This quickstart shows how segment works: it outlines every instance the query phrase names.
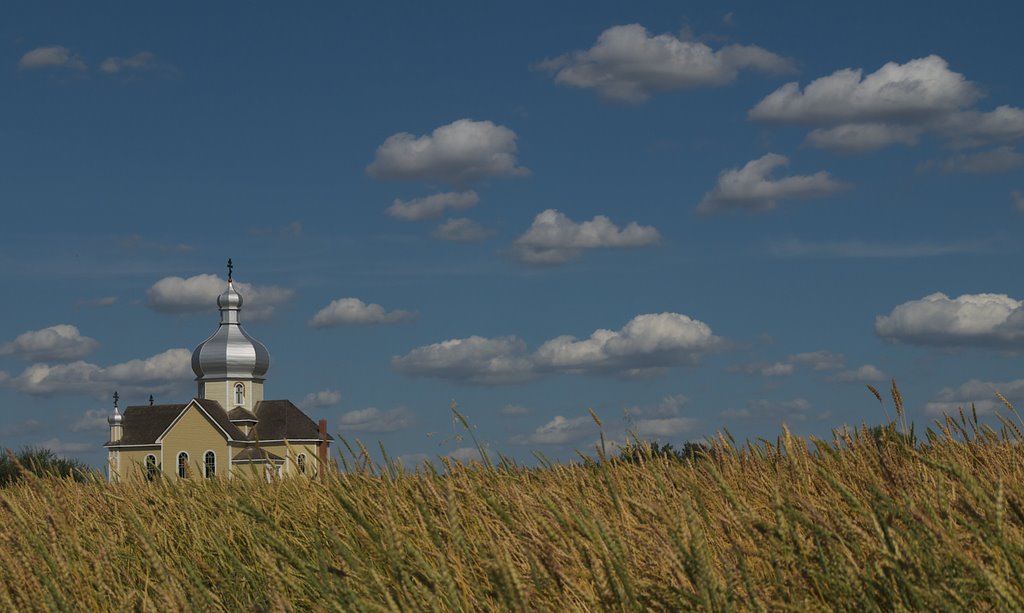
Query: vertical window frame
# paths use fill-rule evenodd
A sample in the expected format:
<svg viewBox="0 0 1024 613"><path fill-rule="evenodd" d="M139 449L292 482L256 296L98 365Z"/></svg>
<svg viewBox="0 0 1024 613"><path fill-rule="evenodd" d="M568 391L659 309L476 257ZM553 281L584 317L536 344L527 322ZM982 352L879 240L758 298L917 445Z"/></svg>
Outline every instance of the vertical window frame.
<svg viewBox="0 0 1024 613"><path fill-rule="evenodd" d="M209 479L216 477L217 464L216 453L212 450L208 450L204 452L203 459L203 474L204 478Z"/></svg>
<svg viewBox="0 0 1024 613"><path fill-rule="evenodd" d="M177 455L177 474L179 479L188 479L189 465L188 467L189 455L186 451L180 451Z"/></svg>

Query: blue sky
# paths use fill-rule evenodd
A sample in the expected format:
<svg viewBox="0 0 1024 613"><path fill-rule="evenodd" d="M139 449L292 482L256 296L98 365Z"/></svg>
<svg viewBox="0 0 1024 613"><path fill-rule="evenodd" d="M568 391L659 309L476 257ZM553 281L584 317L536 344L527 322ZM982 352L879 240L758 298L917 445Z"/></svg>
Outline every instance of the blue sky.
<svg viewBox="0 0 1024 613"><path fill-rule="evenodd" d="M824 436L840 424L880 423L885 414L863 386L899 381L911 418L921 425L962 404L994 410L994 389L1024 403L1019 353L1024 344L1024 310L1016 261L1024 215L1024 90L1013 58L1024 57L1020 8L1008 5L865 4L791 3L784 12L760 3L446 3L378 3L357 6L257 4L246 6L10 3L0 18L0 72L6 113L0 114L1 281L6 291L0 329L0 445L42 444L100 466L110 396L116 388L129 403L185 401L195 391L187 356L216 326L215 299L231 256L246 300L242 322L272 353L266 395L296 401L339 434L385 447L410 461L445 454L470 457L447 408L455 398L489 448L529 462L533 451L564 459L598 440L591 407L616 441L628 431L676 445L727 429L738 437L773 437L785 422L797 433Z"/></svg>

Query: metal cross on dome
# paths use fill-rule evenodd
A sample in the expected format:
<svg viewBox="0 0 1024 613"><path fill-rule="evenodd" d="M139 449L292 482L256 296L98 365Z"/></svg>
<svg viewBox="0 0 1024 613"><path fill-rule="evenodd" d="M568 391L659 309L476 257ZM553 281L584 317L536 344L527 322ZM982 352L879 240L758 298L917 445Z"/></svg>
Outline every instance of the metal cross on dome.
<svg viewBox="0 0 1024 613"><path fill-rule="evenodd" d="M233 265L232 260L233 259L229 258L227 263L228 273L228 280L230 283L233 279L232 280L233 272Z"/></svg>
<svg viewBox="0 0 1024 613"><path fill-rule="evenodd" d="M115 391L113 395L114 406L115 410L118 407L119 395L117 391Z"/></svg>

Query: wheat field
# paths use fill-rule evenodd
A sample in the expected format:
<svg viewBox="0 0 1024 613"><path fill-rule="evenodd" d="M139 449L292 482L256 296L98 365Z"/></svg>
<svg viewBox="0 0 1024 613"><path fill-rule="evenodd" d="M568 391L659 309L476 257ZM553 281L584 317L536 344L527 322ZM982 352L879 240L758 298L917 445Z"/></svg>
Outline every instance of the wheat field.
<svg viewBox="0 0 1024 613"><path fill-rule="evenodd" d="M998 430L962 414L932 425L916 442L895 427L835 430L833 440L805 440L785 432L776 440L737 444L724 433L715 438L708 454L685 460L641 454L626 462L614 457L526 468L502 459L467 465L443 459L439 468L405 469L391 461L375 465L360 445L341 455L342 470L323 482L294 479L269 483L250 480L110 484L33 476L0 491L2 608L6 610L401 610L405 611L560 610L1024 610L1024 461L1019 423L1001 417Z"/></svg>

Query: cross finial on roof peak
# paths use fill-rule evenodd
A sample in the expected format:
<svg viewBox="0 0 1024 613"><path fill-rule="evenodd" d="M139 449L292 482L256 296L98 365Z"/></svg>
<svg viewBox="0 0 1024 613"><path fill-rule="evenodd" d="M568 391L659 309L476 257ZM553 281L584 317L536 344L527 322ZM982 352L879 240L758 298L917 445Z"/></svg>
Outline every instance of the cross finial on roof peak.
<svg viewBox="0 0 1024 613"><path fill-rule="evenodd" d="M233 263L231 258L229 258L227 263L228 275L228 281L229 283L233 281Z"/></svg>
<svg viewBox="0 0 1024 613"><path fill-rule="evenodd" d="M113 399L114 407L115 411L118 407L119 395L117 391L115 391L113 395Z"/></svg>

